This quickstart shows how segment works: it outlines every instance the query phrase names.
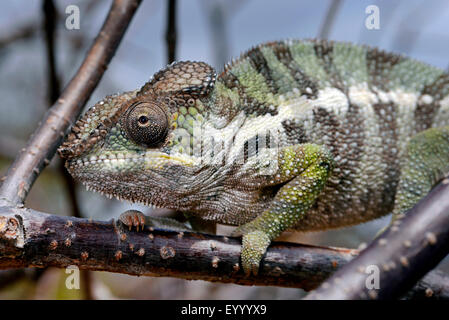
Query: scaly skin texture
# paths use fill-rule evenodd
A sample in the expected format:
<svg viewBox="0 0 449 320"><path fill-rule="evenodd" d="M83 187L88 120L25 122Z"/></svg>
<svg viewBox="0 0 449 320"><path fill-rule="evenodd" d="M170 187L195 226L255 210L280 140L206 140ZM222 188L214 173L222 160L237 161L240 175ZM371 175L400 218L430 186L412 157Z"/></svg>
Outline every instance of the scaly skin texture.
<svg viewBox="0 0 449 320"><path fill-rule="evenodd" d="M217 77L212 67L203 62L178 62L160 71L139 90L108 97L91 108L75 125L59 151L70 173L89 188L120 199L179 210L209 221L239 226L234 233L243 236L242 264L246 273L257 273L260 262L271 240L287 229L302 231L323 230L362 223L392 212L396 215L405 211L426 194L447 168L449 161L449 76L441 70L401 56L366 47L344 43L309 40L303 41L293 40L263 44L250 50L234 61Z"/></svg>

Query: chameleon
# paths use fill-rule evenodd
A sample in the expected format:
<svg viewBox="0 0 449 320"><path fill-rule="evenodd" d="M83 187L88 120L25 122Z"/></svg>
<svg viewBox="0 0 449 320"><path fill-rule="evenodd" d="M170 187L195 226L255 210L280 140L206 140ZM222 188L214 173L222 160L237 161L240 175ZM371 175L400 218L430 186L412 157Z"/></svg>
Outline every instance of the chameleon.
<svg viewBox="0 0 449 320"><path fill-rule="evenodd" d="M241 265L246 275L257 275L262 260L271 241L287 230L303 232L333 229L363 223L391 213L394 218L402 215L428 193L449 168L449 75L442 70L399 54L386 52L376 48L343 42L310 39L269 42L253 47L225 66L220 75L206 62L182 61L173 63L158 72L139 89L109 96L94 105L76 122L58 151L71 175L90 189L111 197L184 212L202 221L236 226L233 235L242 237ZM138 212L130 212L122 219L129 227L143 225L146 219Z"/></svg>

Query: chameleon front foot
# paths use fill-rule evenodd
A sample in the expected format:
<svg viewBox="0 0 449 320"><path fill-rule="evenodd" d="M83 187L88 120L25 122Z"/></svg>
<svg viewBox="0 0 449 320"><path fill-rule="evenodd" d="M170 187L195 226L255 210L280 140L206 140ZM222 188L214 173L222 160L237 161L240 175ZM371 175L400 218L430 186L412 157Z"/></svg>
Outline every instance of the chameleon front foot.
<svg viewBox="0 0 449 320"><path fill-rule="evenodd" d="M243 234L241 259L243 269L246 275L252 274L257 275L260 263L271 241L284 231L298 223L314 203L324 186L333 167L332 155L323 146L309 144L283 148L279 161L280 165L278 174L280 181L285 183L278 191L269 208L253 220L239 227L232 234L236 236Z"/></svg>
<svg viewBox="0 0 449 320"><path fill-rule="evenodd" d="M142 231L145 225L153 228L165 230L182 232L187 231L192 231L190 227L183 223L171 218L163 217L158 217L146 216L141 212L137 210L127 210L120 215L119 218L120 221L131 230L135 226L138 232L140 226Z"/></svg>
<svg viewBox="0 0 449 320"><path fill-rule="evenodd" d="M128 210L119 215L119 219L121 222L131 230L133 226L136 227L137 231L139 231L139 226L143 231L143 229L145 225L146 216L141 212L137 210Z"/></svg>

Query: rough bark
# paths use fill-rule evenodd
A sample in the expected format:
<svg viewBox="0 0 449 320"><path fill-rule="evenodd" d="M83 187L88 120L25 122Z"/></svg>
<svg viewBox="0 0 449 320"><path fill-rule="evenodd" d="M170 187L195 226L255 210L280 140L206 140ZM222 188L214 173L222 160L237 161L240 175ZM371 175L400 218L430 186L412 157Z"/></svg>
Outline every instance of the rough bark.
<svg viewBox="0 0 449 320"><path fill-rule="evenodd" d="M147 227L142 231L130 231L119 222L112 221L106 222L47 214L28 209L0 207L0 269L53 266L63 268L73 264L83 269L122 273L141 276L167 276L193 280L199 280L246 285L267 285L299 288L310 290L315 288L339 268L347 264L359 251L349 249L321 247L288 243L275 242L270 246L257 276L245 277L239 266L241 244L240 239L228 237L194 233L183 233L157 230ZM411 294L411 298L426 296L426 289L435 292L431 298L447 297L446 289L449 285L449 279L439 275L419 284Z"/></svg>

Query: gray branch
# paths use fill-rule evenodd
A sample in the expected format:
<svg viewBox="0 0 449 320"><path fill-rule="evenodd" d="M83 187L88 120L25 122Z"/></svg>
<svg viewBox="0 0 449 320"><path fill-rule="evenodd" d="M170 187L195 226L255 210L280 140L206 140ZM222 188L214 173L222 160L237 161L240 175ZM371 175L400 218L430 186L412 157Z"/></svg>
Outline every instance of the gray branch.
<svg viewBox="0 0 449 320"><path fill-rule="evenodd" d="M445 178L424 198L414 207L393 223L387 231L379 237L356 258L336 273L316 290L305 298L309 299L390 299L399 297L406 292L420 279L437 265L447 254L449 250L449 178ZM368 276L367 271L369 266L377 266L379 270L379 288L372 288L366 285ZM439 290L447 288L443 285Z"/></svg>
<svg viewBox="0 0 449 320"><path fill-rule="evenodd" d="M332 27L334 23L339 10L342 4L342 0L331 0L331 2L327 11L326 15L323 20L318 35L318 39L328 39Z"/></svg>
<svg viewBox="0 0 449 320"><path fill-rule="evenodd" d="M167 11L167 23L165 36L167 51L167 63L170 64L176 60L176 46L177 38L176 15L176 11L177 9L176 0L168 0L167 3L168 6Z"/></svg>

